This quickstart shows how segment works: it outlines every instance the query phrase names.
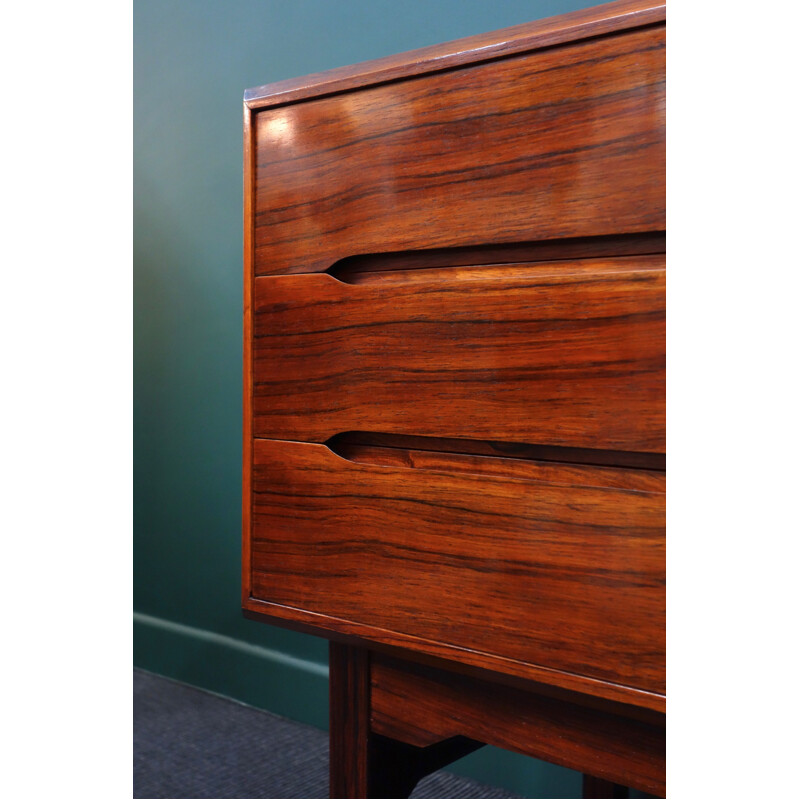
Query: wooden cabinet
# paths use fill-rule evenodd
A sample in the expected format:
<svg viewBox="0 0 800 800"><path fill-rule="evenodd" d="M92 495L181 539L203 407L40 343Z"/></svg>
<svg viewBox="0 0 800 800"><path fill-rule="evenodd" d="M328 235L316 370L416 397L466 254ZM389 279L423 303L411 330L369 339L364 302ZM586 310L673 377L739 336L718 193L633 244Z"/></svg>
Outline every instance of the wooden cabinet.
<svg viewBox="0 0 800 800"><path fill-rule="evenodd" d="M243 605L246 615L331 638L332 797L392 796L411 791L417 778L485 741L586 772L586 793L598 797L615 783L663 794L665 685L664 574L665 403L664 6L624 1L424 50L252 90L245 94L245 281Z"/></svg>

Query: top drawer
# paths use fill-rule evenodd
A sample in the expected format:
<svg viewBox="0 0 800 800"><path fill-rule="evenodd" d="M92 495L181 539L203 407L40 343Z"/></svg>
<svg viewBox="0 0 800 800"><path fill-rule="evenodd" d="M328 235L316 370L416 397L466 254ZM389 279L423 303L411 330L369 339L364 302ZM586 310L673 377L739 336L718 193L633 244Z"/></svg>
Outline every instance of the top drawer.
<svg viewBox="0 0 800 800"><path fill-rule="evenodd" d="M256 276L325 271L340 259L363 254L640 232L665 229L664 167L665 149L664 30L661 26L580 42L496 61L259 111L255 116L254 269Z"/></svg>

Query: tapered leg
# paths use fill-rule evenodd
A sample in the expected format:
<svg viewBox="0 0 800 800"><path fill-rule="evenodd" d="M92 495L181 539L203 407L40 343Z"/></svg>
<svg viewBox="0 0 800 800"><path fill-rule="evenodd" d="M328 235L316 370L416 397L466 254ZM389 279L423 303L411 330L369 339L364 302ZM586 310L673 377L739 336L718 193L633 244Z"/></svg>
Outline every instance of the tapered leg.
<svg viewBox="0 0 800 800"><path fill-rule="evenodd" d="M426 747L417 747L370 732L370 690L369 653L366 649L330 642L330 798L403 798L409 796L420 779L484 745L465 737L457 736Z"/></svg>

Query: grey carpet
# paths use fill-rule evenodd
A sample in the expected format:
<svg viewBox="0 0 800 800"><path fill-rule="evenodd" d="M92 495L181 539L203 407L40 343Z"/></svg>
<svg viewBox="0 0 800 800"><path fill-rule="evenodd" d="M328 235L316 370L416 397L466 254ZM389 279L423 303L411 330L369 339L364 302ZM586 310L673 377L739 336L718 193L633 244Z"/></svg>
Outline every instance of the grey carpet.
<svg viewBox="0 0 800 800"><path fill-rule="evenodd" d="M328 733L136 669L134 673L134 798L328 798ZM512 798L512 794L445 772L438 772L420 781L412 798Z"/></svg>

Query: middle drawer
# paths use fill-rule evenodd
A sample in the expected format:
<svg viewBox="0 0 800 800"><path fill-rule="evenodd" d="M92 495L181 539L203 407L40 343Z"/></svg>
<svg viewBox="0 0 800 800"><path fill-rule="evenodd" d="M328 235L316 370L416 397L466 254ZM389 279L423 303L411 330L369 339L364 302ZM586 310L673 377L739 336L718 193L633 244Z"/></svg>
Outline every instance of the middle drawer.
<svg viewBox="0 0 800 800"><path fill-rule="evenodd" d="M637 256L527 264L406 270L361 275L356 283L346 283L325 273L256 278L253 353L253 434L258 437L322 443L340 432L359 431L658 453L664 452L664 255Z"/></svg>

